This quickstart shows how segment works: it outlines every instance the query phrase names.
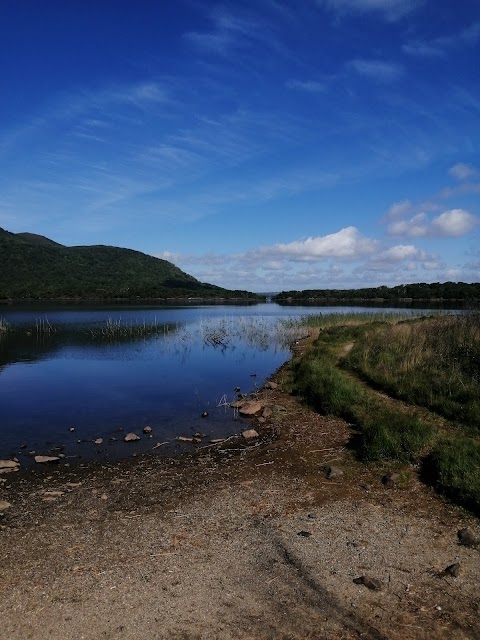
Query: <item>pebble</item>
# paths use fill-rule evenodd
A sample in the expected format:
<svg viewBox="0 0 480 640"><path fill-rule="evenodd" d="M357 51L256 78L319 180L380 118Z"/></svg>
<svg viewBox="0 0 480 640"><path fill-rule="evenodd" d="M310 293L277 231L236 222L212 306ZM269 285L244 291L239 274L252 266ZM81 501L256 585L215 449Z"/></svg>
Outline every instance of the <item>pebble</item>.
<svg viewBox="0 0 480 640"><path fill-rule="evenodd" d="M377 591L382 589L382 584L380 580L366 576L363 576L356 578L352 581L358 585L365 585L368 589Z"/></svg>
<svg viewBox="0 0 480 640"><path fill-rule="evenodd" d="M94 444L99 445L101 445L103 442L103 438L97 438L94 442Z"/></svg>
<svg viewBox="0 0 480 640"><path fill-rule="evenodd" d="M242 433L242 437L246 440L251 440L259 437L259 433L255 430L254 429L250 429L243 432Z"/></svg>
<svg viewBox="0 0 480 640"><path fill-rule="evenodd" d="M143 433L146 434L150 434L152 431L152 427L150 426L145 426L143 429Z"/></svg>
<svg viewBox="0 0 480 640"><path fill-rule="evenodd" d="M445 575L449 575L455 578L459 576L461 564L459 563L455 563L450 565L445 568L444 573Z"/></svg>
<svg viewBox="0 0 480 640"><path fill-rule="evenodd" d="M59 461L61 459L57 456L53 456L35 455L34 459L36 463L55 463Z"/></svg>

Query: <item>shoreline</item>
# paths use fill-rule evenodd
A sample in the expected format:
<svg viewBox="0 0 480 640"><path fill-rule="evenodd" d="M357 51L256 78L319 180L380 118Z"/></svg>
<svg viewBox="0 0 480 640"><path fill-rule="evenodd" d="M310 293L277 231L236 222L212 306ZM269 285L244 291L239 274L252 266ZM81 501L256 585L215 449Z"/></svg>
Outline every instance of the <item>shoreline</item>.
<svg viewBox="0 0 480 640"><path fill-rule="evenodd" d="M111 462L97 461L65 468L46 467L33 474L20 472L1 476L0 497L13 504L0 519L3 554L1 612L5 636L12 638L94 639L99 638L204 638L249 639L358 638L477 638L480 634L477 595L480 555L477 549L458 545L457 531L465 526L479 531L479 519L441 498L419 481L415 468L388 464L366 465L356 460L349 446L353 429L342 420L319 415L282 390L288 380L289 361L272 376L279 388L261 390L261 401L272 410L272 417L263 423L255 419L252 426L261 436L242 447L232 439L225 448L198 449L174 459L146 456ZM352 582L363 575L379 580L379 591ZM457 578L441 575L447 565L459 562L462 570ZM391 487L383 483L382 478L393 470L401 474Z"/></svg>

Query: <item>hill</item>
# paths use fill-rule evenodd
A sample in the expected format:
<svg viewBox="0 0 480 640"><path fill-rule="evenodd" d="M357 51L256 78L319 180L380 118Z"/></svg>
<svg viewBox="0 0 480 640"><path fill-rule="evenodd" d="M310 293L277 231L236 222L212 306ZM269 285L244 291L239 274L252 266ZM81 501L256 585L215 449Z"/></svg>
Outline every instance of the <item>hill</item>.
<svg viewBox="0 0 480 640"><path fill-rule="evenodd" d="M144 254L134 250L102 245L66 247L40 235L28 233L14 234L0 228L0 299L82 299L181 298L236 299L257 298L255 294L244 291L230 291L214 285L202 283L167 261Z"/></svg>

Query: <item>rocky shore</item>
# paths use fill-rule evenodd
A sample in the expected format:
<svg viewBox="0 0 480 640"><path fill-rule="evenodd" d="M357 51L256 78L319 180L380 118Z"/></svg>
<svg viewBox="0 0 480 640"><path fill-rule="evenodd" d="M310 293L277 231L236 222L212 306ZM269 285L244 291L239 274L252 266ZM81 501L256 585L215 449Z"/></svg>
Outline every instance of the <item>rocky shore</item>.
<svg viewBox="0 0 480 640"><path fill-rule="evenodd" d="M224 639L385 638L480 638L478 579L480 575L479 523L476 518L442 500L419 481L415 468L361 464L349 448L353 429L341 420L320 416L283 390L288 371L287 363L255 398L236 408L252 418L251 428L221 443L185 442L186 455L171 460L148 456L112 463L92 463L63 468L45 463L37 473L8 473L0 475L0 533L2 545L0 616L3 636L14 639L82 639L115 638Z"/></svg>

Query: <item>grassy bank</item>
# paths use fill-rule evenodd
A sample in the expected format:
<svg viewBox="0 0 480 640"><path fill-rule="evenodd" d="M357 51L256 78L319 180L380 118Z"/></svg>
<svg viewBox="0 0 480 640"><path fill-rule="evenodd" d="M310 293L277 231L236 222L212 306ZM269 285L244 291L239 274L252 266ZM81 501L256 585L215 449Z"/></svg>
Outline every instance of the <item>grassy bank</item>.
<svg viewBox="0 0 480 640"><path fill-rule="evenodd" d="M425 477L441 491L463 505L480 512L480 328L480 314L442 315L425 318L408 318L396 316L359 315L307 318L305 322L319 330L319 336L309 351L293 363L294 389L322 413L339 416L352 423L359 433L357 452L362 459L370 461L389 460L421 463ZM379 390L404 401L396 402L380 394ZM439 421L437 413L448 420Z"/></svg>

